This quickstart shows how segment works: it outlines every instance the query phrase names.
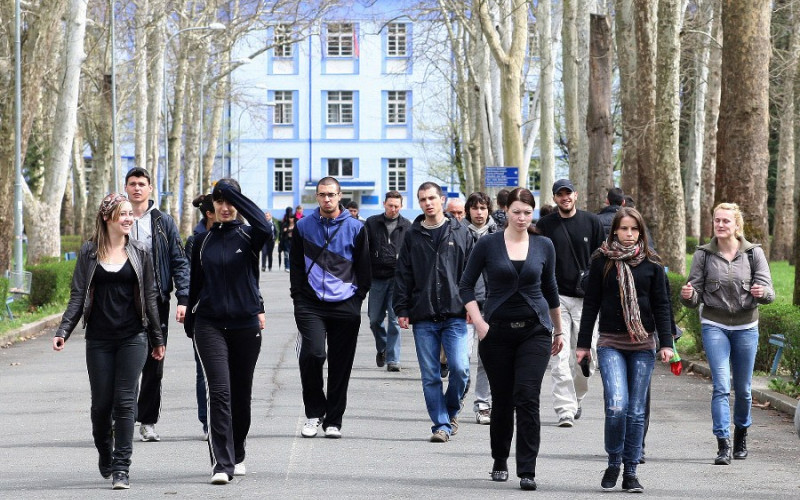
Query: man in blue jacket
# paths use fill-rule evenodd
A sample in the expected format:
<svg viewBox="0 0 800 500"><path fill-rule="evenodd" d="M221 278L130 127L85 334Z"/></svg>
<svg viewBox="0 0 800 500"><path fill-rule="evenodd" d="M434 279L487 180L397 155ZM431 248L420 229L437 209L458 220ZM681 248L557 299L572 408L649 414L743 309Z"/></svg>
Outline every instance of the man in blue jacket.
<svg viewBox="0 0 800 500"><path fill-rule="evenodd" d="M161 328L166 346L170 309L170 294L174 286L177 299L176 318L177 322L183 322L188 302L189 286L189 265L179 233L173 218L157 209L154 202L150 198L153 189L149 172L145 168L135 167L128 171L125 178L125 190L134 210L135 222L130 234L131 238L140 241L152 253L157 287L159 292L158 304ZM154 427L159 419L162 401L162 384L164 359L156 360L149 356L142 372L137 410L137 421L141 422L140 433L142 441L161 441Z"/></svg>
<svg viewBox="0 0 800 500"><path fill-rule="evenodd" d="M307 420L301 432L303 437L315 437L321 425L327 438L341 438L342 416L345 412L347 391L356 349L358 333L361 322L361 305L369 290L371 282L369 244L365 226L351 215L340 203L341 193L339 182L334 177L325 177L317 184L316 195L319 206L314 212L298 220L293 233L290 254L290 291L294 304L294 313L298 331L298 355L304 405ZM327 357L328 363L328 384L327 397L324 390L323 367Z"/></svg>
<svg viewBox="0 0 800 500"><path fill-rule="evenodd" d="M469 348L464 305L460 298L458 286L474 241L468 229L452 216L443 212L444 197L440 186L432 182L425 182L418 188L417 195L423 214L416 218L404 239L399 255L395 276L394 307L400 327L407 328L413 323L413 332L427 409L432 422L430 442L447 442L458 430L457 418L469 378ZM444 348L449 367L448 387L444 393L440 372L440 346Z"/></svg>

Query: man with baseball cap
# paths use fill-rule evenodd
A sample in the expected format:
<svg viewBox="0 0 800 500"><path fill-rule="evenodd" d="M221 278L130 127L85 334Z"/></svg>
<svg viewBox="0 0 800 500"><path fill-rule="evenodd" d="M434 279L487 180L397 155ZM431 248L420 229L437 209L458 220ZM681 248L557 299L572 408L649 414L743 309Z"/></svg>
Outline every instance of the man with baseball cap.
<svg viewBox="0 0 800 500"><path fill-rule="evenodd" d="M580 278L582 271L588 270L591 254L601 245L604 238L604 229L597 215L576 208L577 194L575 187L569 179L559 179L554 183L552 191L557 210L539 220L536 227L539 232L551 239L556 251L556 279L559 291L564 341L564 349L551 360L552 366L554 408L558 416L560 427L572 427L581 414L581 402L588 391L588 378L583 375L574 358L583 305L583 294L580 288ZM593 362L596 358L593 347L590 375L594 370Z"/></svg>

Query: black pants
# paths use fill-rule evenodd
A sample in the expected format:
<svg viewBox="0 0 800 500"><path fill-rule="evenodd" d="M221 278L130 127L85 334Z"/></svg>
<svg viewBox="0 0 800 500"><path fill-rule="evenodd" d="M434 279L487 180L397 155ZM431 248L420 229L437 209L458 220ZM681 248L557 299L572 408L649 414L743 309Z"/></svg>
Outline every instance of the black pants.
<svg viewBox="0 0 800 500"><path fill-rule="evenodd" d="M135 404L137 383L148 353L147 335L143 332L123 339L86 339L86 360L91 392L91 417L94 442L102 462L111 466L111 471L124 471L128 473L131 462Z"/></svg>
<svg viewBox="0 0 800 500"><path fill-rule="evenodd" d="M202 319L197 317L195 328L194 345L203 367L208 390L208 408L209 448L213 473L225 472L232 477L235 464L245 461L245 444L251 422L251 405L253 377L261 346L262 338L259 328L237 329L221 329L213 326Z"/></svg>
<svg viewBox="0 0 800 500"><path fill-rule="evenodd" d="M516 426L517 430L516 449L517 476L535 475L536 463L540 442L540 396L542 381L550 359L551 335L538 321L534 325L516 329L507 325L491 327L487 335L479 344L478 351L489 381L492 397L492 415L490 427L491 452L494 459L505 459L509 457L514 428L514 413L516 409Z"/></svg>
<svg viewBox="0 0 800 500"><path fill-rule="evenodd" d="M148 355L142 373L137 408L136 420L145 425L152 425L158 422L162 403L162 383L165 358L157 360ZM159 298L158 302L159 318L165 346L167 345L170 305L169 301L163 301ZM150 351L153 346L149 346Z"/></svg>
<svg viewBox="0 0 800 500"><path fill-rule="evenodd" d="M320 311L304 307L295 303L295 319L298 329L298 357L306 418L323 418L323 429L332 426L341 428L343 415L346 408L348 386L357 344L358 332L361 321L361 315L344 318L327 316ZM328 364L328 383L327 398L324 390L323 367L327 357Z"/></svg>
<svg viewBox="0 0 800 500"><path fill-rule="evenodd" d="M261 259L261 265L262 269L266 268L271 271L273 263L273 252L275 245L274 240L268 238L268 241L264 243L262 250Z"/></svg>

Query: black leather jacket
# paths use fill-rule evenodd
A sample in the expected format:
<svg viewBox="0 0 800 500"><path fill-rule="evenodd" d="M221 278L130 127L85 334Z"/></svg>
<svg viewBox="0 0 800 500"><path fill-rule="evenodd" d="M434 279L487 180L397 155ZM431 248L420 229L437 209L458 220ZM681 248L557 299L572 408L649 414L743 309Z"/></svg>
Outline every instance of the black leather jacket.
<svg viewBox="0 0 800 500"><path fill-rule="evenodd" d="M394 279L397 258L404 237L411 225L410 221L401 215L398 216L397 224L390 237L387 231L385 215L381 213L368 218L365 223L369 244L372 279Z"/></svg>
<svg viewBox="0 0 800 500"><path fill-rule="evenodd" d="M154 272L151 256L137 241L129 239L125 247L126 252L136 274L138 283L135 292L135 304L137 312L141 315L143 328L147 331L151 347L165 345L160 327L157 302L158 292L155 285ZM98 263L96 244L87 241L81 248L73 275L71 287L70 299L55 336L68 339L82 315L83 327L85 328L87 320L90 316L94 295L93 277Z"/></svg>
<svg viewBox="0 0 800 500"><path fill-rule="evenodd" d="M180 236L173 218L155 208L150 211L151 218L153 259L157 288L162 302L168 302L174 281L178 305L188 305L189 287L189 265ZM151 199L150 204L155 203Z"/></svg>

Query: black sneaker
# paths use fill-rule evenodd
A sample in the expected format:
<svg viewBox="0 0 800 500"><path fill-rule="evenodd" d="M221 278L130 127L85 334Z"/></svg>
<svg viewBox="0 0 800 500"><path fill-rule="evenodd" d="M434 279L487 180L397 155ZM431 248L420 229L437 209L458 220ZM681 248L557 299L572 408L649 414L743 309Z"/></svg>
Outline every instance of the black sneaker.
<svg viewBox="0 0 800 500"><path fill-rule="evenodd" d="M130 489L129 478L128 473L123 471L115 471L112 475L112 489L116 490L121 489Z"/></svg>
<svg viewBox="0 0 800 500"><path fill-rule="evenodd" d="M620 471L620 467L608 467L605 471L603 477L601 481L601 487L604 491L608 491L613 490L616 486Z"/></svg>
<svg viewBox="0 0 800 500"><path fill-rule="evenodd" d="M639 482L637 476L629 476L623 475L622 490L632 493L639 493L643 492L643 486Z"/></svg>
<svg viewBox="0 0 800 500"><path fill-rule="evenodd" d="M444 379L444 378L448 378L449 374L449 368L447 364L441 362L440 367L440 377Z"/></svg>
<svg viewBox="0 0 800 500"><path fill-rule="evenodd" d="M377 367L382 367L385 365L386 357L386 353L385 351L381 351L376 354L376 363Z"/></svg>

